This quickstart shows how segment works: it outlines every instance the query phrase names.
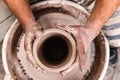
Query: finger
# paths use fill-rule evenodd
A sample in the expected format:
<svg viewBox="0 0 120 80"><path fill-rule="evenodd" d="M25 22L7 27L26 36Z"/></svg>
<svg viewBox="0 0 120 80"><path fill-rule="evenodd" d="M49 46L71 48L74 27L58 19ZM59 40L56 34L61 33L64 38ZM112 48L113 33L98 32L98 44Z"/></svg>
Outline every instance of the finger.
<svg viewBox="0 0 120 80"><path fill-rule="evenodd" d="M85 54L81 52L78 50L79 60L80 69L83 73L84 72L85 66Z"/></svg>
<svg viewBox="0 0 120 80"><path fill-rule="evenodd" d="M27 51L31 51L32 43L32 42L34 39L34 35L30 32L28 33L26 33L25 40L25 50Z"/></svg>
<svg viewBox="0 0 120 80"><path fill-rule="evenodd" d="M25 41L25 48L27 56L28 62L33 66L37 65L36 64L33 57L32 52L32 47L34 39L34 35L32 33L28 33L26 36Z"/></svg>
<svg viewBox="0 0 120 80"><path fill-rule="evenodd" d="M28 30L27 32L32 33L33 34L35 38L41 36L41 35L43 31L43 28L39 25L37 24L35 25Z"/></svg>
<svg viewBox="0 0 120 80"><path fill-rule="evenodd" d="M79 36L77 39L77 47L79 59L80 70L83 72L84 72L85 64L85 51L84 46Z"/></svg>
<svg viewBox="0 0 120 80"><path fill-rule="evenodd" d="M38 37L42 37L42 33L44 32L41 31L36 31L35 33L35 37L38 38Z"/></svg>

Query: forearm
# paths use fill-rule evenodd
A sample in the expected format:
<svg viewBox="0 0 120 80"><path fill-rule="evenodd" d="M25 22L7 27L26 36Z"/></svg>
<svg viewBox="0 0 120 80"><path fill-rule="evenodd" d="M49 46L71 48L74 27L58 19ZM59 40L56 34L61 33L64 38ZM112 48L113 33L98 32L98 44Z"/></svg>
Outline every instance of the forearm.
<svg viewBox="0 0 120 80"><path fill-rule="evenodd" d="M13 13L18 19L22 25L24 29L28 28L31 24L31 27L34 23L35 25L35 20L30 7L29 2L28 0L4 0Z"/></svg>
<svg viewBox="0 0 120 80"><path fill-rule="evenodd" d="M106 22L115 11L120 5L120 0L96 0L95 6L89 18L87 23L88 27L94 29L92 30L96 31L96 34L98 34L101 29Z"/></svg>

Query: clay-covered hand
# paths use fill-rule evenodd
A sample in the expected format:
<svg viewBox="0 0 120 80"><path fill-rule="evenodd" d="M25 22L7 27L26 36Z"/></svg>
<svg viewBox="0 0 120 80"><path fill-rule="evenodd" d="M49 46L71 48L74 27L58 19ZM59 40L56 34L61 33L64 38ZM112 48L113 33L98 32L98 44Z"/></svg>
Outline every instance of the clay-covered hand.
<svg viewBox="0 0 120 80"><path fill-rule="evenodd" d="M100 32L96 32L96 30L93 30L95 29L88 27L90 26L85 26L71 25L66 25L56 24L56 26L57 28L65 30L71 33L72 33L76 40L77 44L77 51L79 59L80 70L83 71L84 71L85 66L86 62L86 57L85 59L86 53L87 51L90 46L91 43L98 34Z"/></svg>
<svg viewBox="0 0 120 80"><path fill-rule="evenodd" d="M37 65L33 58L32 49L33 43L36 38L41 36L42 34L42 27L37 23L31 26L28 26L25 30L25 45L24 43L26 54L27 54L27 58L30 63L33 67L36 67Z"/></svg>
<svg viewBox="0 0 120 80"><path fill-rule="evenodd" d="M79 63L81 71L85 71L84 70L86 63L86 57L85 57L88 50L91 44L91 43L98 34L97 35L95 30L94 32L94 30L90 28L85 26L83 27L78 26L74 26L74 28L77 32L77 34L75 34L75 35L77 39L76 38L77 44L77 48L79 60Z"/></svg>

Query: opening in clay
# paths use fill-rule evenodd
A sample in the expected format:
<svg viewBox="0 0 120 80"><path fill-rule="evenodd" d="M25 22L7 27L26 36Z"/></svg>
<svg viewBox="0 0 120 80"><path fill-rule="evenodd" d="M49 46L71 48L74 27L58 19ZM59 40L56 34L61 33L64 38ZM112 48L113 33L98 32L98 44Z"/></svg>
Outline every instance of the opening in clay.
<svg viewBox="0 0 120 80"><path fill-rule="evenodd" d="M42 63L43 62L45 65L46 63L52 66L56 66L61 64L62 63L67 59L69 52L68 42L63 38L59 36L53 36L48 38L43 42L42 47L39 48L38 52L38 56Z"/></svg>

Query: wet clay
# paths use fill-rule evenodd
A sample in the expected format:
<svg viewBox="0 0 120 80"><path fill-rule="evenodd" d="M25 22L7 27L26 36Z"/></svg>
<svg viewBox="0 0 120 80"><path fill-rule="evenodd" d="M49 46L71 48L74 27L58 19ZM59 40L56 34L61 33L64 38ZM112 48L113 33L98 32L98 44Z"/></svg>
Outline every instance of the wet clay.
<svg viewBox="0 0 120 80"><path fill-rule="evenodd" d="M89 49L86 55L86 63L85 71L83 72L80 71L78 61L77 54L75 53L76 55L73 63L69 67L64 70L57 72L48 71L44 69L36 62L38 64L37 67L32 66L29 64L29 60L27 58L26 53L24 47L24 40L25 36L23 31L18 21L17 21L12 25L13 27L11 28L11 32L9 32L9 35L7 39L6 49L7 57L8 69L9 67L10 75L11 75L13 79L24 80L30 80L28 79L37 80L77 80L98 80L102 72L105 62L106 53L105 40L103 35L101 32L100 34L94 41L90 47L90 51ZM38 23L43 27L44 31L56 27L56 23L67 25L85 25L86 21L87 21L88 15L86 12L71 5L67 5L67 3L65 3L63 4L62 2L58 3L48 3L48 2L41 5L36 5L32 6L33 11ZM72 36L69 32L69 34L72 38Z"/></svg>

